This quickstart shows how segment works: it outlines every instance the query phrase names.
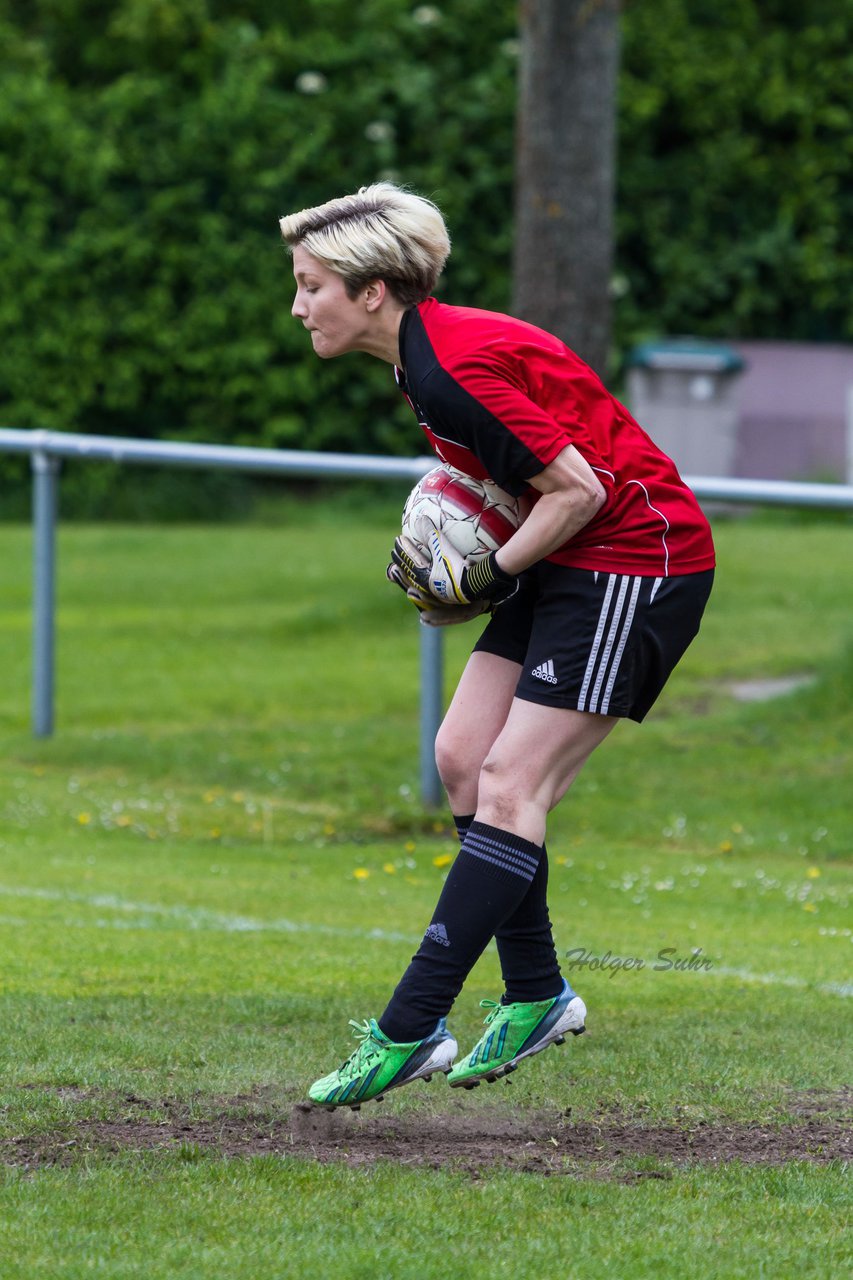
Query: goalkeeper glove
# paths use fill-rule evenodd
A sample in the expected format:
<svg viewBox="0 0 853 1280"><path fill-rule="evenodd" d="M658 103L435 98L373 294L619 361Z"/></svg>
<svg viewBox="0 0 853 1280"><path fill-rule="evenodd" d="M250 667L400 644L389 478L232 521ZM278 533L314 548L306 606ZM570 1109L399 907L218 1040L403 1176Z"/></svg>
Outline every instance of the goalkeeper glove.
<svg viewBox="0 0 853 1280"><path fill-rule="evenodd" d="M400 569L410 585L431 595L445 606L468 605L479 600L492 607L502 603L518 590L518 578L502 570L496 560L496 551L469 561L433 525L427 541L432 560L428 565L421 555L411 556L412 545L408 539L396 538L392 555L393 563Z"/></svg>
<svg viewBox="0 0 853 1280"><path fill-rule="evenodd" d="M427 590L412 583L397 563L392 562L386 569L386 575L389 580L406 592L407 597L417 609L422 623L434 627L460 624L479 616L489 608L487 601L476 601L467 605L443 605ZM408 539L399 539L401 552L421 568L428 568L428 562Z"/></svg>

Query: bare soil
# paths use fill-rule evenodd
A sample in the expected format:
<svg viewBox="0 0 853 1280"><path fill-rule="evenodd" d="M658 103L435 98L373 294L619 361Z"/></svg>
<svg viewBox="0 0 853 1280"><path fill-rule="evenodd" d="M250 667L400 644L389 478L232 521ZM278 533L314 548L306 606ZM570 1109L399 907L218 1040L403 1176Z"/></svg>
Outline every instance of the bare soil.
<svg viewBox="0 0 853 1280"><path fill-rule="evenodd" d="M358 1167L384 1160L410 1167L458 1169L474 1176L496 1168L550 1175L561 1174L622 1178L671 1177L674 1168L694 1163L717 1164L732 1160L776 1166L795 1159L821 1163L850 1157L852 1090L793 1093L786 1110L798 1120L758 1125L704 1122L680 1125L646 1125L612 1113L574 1122L570 1112L527 1112L500 1107L474 1111L462 1099L450 1098L442 1114L391 1113L372 1103L356 1114L348 1109L325 1111L307 1103L283 1104L270 1089L249 1095L188 1103L169 1099L147 1100L131 1095L109 1099L115 1119L74 1118L62 1132L21 1134L0 1141L0 1162L28 1169L76 1163L88 1155L180 1151L188 1155L207 1153L230 1158L265 1156L294 1157ZM73 1103L99 1099L94 1092L70 1087L54 1092ZM626 1171L625 1166L641 1158L648 1167Z"/></svg>

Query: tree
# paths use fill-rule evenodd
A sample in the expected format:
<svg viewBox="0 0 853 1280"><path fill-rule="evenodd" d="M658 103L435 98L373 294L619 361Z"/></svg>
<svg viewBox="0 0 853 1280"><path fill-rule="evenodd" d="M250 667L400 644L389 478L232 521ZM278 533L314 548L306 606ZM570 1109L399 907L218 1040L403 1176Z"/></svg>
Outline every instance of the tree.
<svg viewBox="0 0 853 1280"><path fill-rule="evenodd" d="M606 370L610 345L610 282L613 254L613 211L616 89L619 48L619 0L522 0L520 7L521 50L516 143L516 224L513 263L513 309L515 314L557 334L602 374Z"/></svg>

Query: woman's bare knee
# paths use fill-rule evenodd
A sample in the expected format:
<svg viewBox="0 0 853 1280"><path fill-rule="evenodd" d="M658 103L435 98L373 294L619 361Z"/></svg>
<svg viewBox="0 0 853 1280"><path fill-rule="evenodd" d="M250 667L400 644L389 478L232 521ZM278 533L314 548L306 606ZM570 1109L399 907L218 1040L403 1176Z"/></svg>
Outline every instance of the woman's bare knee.
<svg viewBox="0 0 853 1280"><path fill-rule="evenodd" d="M474 652L469 660L436 739L435 754L438 771L456 813L473 812L477 802L477 781L483 761L503 727L512 702L519 669L517 664L489 653Z"/></svg>
<svg viewBox="0 0 853 1280"><path fill-rule="evenodd" d="M471 744L467 742L457 734L442 728L437 734L435 744L435 757L439 775L449 794L460 789L473 787L476 795L476 785L482 761L478 752L472 750Z"/></svg>
<svg viewBox="0 0 853 1280"><path fill-rule="evenodd" d="M520 817L527 808L532 798L520 784L517 774L506 765L498 755L490 754L483 763L478 779L478 813L484 815L481 819L492 825L515 832Z"/></svg>

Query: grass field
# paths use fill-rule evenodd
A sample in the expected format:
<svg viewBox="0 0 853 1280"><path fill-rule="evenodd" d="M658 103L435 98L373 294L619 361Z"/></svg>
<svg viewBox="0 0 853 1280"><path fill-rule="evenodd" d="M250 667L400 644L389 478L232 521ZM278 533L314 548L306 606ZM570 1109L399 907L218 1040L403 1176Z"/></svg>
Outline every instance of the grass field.
<svg viewBox="0 0 853 1280"><path fill-rule="evenodd" d="M644 961L644 967L568 969L589 1007L588 1034L531 1060L508 1082L461 1095L436 1079L325 1121L298 1108L307 1084L349 1053L347 1019L378 1014L428 919L454 846L447 812L426 813L417 797L418 626L382 575L396 504L285 507L269 527L68 527L61 530L57 735L40 743L29 736L30 532L0 525L0 1277L397 1278L532 1274L542 1277L835 1277L849 1272L842 1114L850 1101L853 658L851 525L838 520L718 519L719 580L702 633L645 726L622 725L582 775L549 829L552 915L559 952ZM463 1051L479 1035L479 999L500 994L496 954L488 950L471 976L450 1020ZM789 676L811 678L789 696L739 703L732 683ZM447 635L448 691L477 626Z"/></svg>

